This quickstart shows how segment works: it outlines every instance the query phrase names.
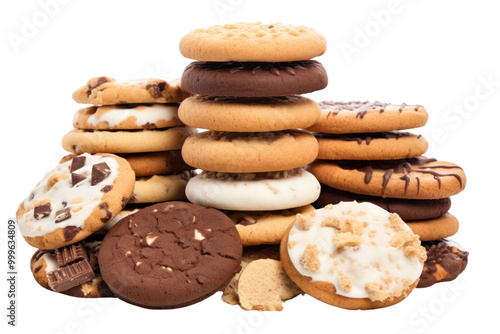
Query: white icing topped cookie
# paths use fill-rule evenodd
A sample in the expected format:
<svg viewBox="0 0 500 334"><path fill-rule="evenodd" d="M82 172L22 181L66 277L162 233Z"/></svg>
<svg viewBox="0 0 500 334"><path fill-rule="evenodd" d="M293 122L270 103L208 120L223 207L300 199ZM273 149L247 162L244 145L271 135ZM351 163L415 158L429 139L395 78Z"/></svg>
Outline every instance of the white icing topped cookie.
<svg viewBox="0 0 500 334"><path fill-rule="evenodd" d="M392 214L371 203L343 202L336 205L329 205L306 216L298 215L296 221L289 234L288 253L294 266L301 275L311 277L313 281L329 282L334 285L337 294L352 298L368 298L373 301L382 301L392 297L397 297L420 277L426 256L425 248L421 247L419 239L396 214Z"/></svg>
<svg viewBox="0 0 500 334"><path fill-rule="evenodd" d="M209 173L200 174L191 179L186 186L186 196L192 203L224 210L249 211L263 211L288 209L313 203L319 197L320 189L320 184L313 175L303 169L297 169L291 171L271 173L247 174Z"/></svg>
<svg viewBox="0 0 500 334"><path fill-rule="evenodd" d="M75 170L71 171L74 159L58 164L55 168L47 173L22 204L26 212L19 216L17 221L21 234L26 237L33 237L45 235L57 229L72 226L82 228L86 220L90 216L94 209L100 205L103 196L110 188L118 175L118 162L112 157L86 154L82 154L78 159L84 159L84 165ZM98 165L102 179L97 180L97 172L92 170Z"/></svg>
<svg viewBox="0 0 500 334"><path fill-rule="evenodd" d="M79 110L74 114L73 123L76 128L81 116L87 113L91 110L96 110L86 120L87 123L95 127L102 122L106 122L109 128L117 127L119 125L130 117L135 117L135 126L140 128L157 123L162 120L168 122L178 117L178 104L153 104L149 105L138 105L134 107L127 105L116 105L96 107L84 108Z"/></svg>

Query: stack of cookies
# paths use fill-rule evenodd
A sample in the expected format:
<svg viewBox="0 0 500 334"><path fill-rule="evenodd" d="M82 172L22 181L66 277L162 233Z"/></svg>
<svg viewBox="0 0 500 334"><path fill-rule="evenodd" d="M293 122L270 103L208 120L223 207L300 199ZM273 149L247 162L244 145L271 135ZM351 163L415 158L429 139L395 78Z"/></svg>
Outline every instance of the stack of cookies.
<svg viewBox="0 0 500 334"><path fill-rule="evenodd" d="M73 93L73 98L77 103L92 104L92 106L78 110L74 116L73 129L64 136L62 143L64 149L74 154L89 153L111 153L118 154L129 162L137 177L133 194L128 203L153 203L181 199L185 199L185 186L192 173L192 168L185 164L182 158L180 149L188 136L194 134L196 130L184 125L178 118L179 103L188 96L180 87L179 83L171 83L158 79L147 79L118 82L108 77L96 77Z"/></svg>
<svg viewBox="0 0 500 334"><path fill-rule="evenodd" d="M244 246L270 244L278 244L297 213L307 214L315 209L310 205L319 196L320 185L313 175L303 168L315 160L318 152L317 141L312 134L302 130L316 123L321 115L317 102L300 95L326 88L328 79L324 67L312 58L322 55L326 49L326 42L323 36L311 28L278 23L265 25L259 22L231 24L196 30L184 36L180 43L180 51L185 57L196 60L186 67L181 79L182 87L195 96L188 98L181 103L179 114L180 120L189 126L208 130L187 139L182 149L182 155L188 165L202 170L202 173L190 180L186 188L187 199L194 203L222 210L232 219L236 226ZM269 275L280 278L280 271L274 269ZM252 309L251 305L243 303L242 307ZM270 308L280 308L281 302ZM229 301L233 292L227 291ZM290 286L286 283L279 286Z"/></svg>
<svg viewBox="0 0 500 334"><path fill-rule="evenodd" d="M392 213L397 213L419 237L421 241L428 242L429 258L437 259L434 253L440 251L439 257L446 258L446 254L452 254L448 258L463 264L466 260L467 254L456 245L442 239L454 235L458 230L458 219L448 212L451 206L450 196L458 194L466 187L466 177L462 169L455 164L422 157L428 146L427 142L422 136L400 131L423 126L429 117L426 111L421 105L399 105L377 102L337 102L325 101L320 103L322 111L321 120L307 130L314 131L319 143L318 160L311 165L310 170L323 185L320 197L314 205L319 208L344 201L370 202L383 208ZM440 280L446 280L459 274L466 266L454 266L455 273L440 274ZM429 286L426 279L422 279L418 287ZM429 269L426 265L426 271L436 272L435 268ZM433 245L442 244L438 247Z"/></svg>

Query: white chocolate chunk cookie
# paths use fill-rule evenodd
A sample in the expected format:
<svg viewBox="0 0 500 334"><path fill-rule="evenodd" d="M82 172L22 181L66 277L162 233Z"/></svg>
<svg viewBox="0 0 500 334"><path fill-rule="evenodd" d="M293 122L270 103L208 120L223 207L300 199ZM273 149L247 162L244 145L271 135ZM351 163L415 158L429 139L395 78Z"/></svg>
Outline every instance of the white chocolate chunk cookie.
<svg viewBox="0 0 500 334"><path fill-rule="evenodd" d="M29 244L40 249L54 249L78 242L101 228L122 210L132 194L135 180L135 175L127 161L117 156L110 154L83 154L79 156L67 156L52 170L48 172L24 201L20 204L16 214L20 232Z"/></svg>
<svg viewBox="0 0 500 334"><path fill-rule="evenodd" d="M179 104L122 104L121 105L99 106L101 107L94 106L80 109L74 113L73 126L78 129L92 129L107 130L111 129L115 130L124 129L153 129L180 126L184 124L179 120L177 111Z"/></svg>
<svg viewBox="0 0 500 334"><path fill-rule="evenodd" d="M371 309L389 306L397 303L407 297L417 284L426 258L426 251L420 244L419 239L397 214L392 214L371 203L342 202L336 205L329 205L308 215L298 215L295 223L284 236L281 245L281 258L286 272L295 283L308 294L326 303L346 309Z"/></svg>
<svg viewBox="0 0 500 334"><path fill-rule="evenodd" d="M249 211L264 211L288 209L306 205L312 203L318 198L320 191L320 185L313 175L303 169L298 169L280 172L258 173L247 173L241 174L205 172L196 176L189 181L186 187L186 196L192 203L224 210Z"/></svg>

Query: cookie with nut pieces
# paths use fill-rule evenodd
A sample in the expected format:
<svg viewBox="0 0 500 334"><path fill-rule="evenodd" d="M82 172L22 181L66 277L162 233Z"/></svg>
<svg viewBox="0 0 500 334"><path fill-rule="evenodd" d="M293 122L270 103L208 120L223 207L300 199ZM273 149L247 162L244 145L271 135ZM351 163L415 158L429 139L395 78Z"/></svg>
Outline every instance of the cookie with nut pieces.
<svg viewBox="0 0 500 334"><path fill-rule="evenodd" d="M29 195L19 206L16 214L19 230L29 244L40 249L55 249L78 242L100 229L114 217L126 205L132 193L136 176L127 161L115 155L102 153L93 155L85 154L77 156L71 155L64 157L58 165L46 174Z"/></svg>
<svg viewBox="0 0 500 334"><path fill-rule="evenodd" d="M308 215L297 215L295 223L291 225L282 240L280 253L283 266L289 277L306 293L328 304L347 309L371 309L391 306L403 300L411 293L418 283L426 257L426 251L420 244L419 238L405 224L397 214L392 214L371 203L343 202L336 205L329 205Z"/></svg>
<svg viewBox="0 0 500 334"><path fill-rule="evenodd" d="M201 301L224 287L240 269L242 247L238 233L231 220L219 211L184 202L164 202L147 207L122 219L106 235L100 247L99 263L102 277L116 296L127 302L141 307L157 309L182 307Z"/></svg>

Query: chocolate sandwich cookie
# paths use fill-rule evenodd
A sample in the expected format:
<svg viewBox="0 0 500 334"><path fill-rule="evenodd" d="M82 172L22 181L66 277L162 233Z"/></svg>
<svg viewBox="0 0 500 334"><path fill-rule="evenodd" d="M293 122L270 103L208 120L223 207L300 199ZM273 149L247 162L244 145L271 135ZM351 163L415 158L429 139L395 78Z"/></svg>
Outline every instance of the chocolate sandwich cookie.
<svg viewBox="0 0 500 334"><path fill-rule="evenodd" d="M232 221L219 211L184 202L166 202L147 207L126 217L117 223L106 235L100 249L99 262L102 277L115 295L125 301L142 307L155 309L183 307L203 300L224 287L239 270L242 253L242 245L237 231Z"/></svg>
<svg viewBox="0 0 500 334"><path fill-rule="evenodd" d="M113 295L100 275L98 260L99 249L103 236L97 234L89 237L77 243L54 250L39 250L32 256L30 266L35 280L43 287L49 290L62 293L70 296L86 298L112 297Z"/></svg>
<svg viewBox="0 0 500 334"><path fill-rule="evenodd" d="M413 200L390 198L386 198L371 196L356 194L322 185L321 189L321 193L317 201L313 205L318 209L330 204L337 204L341 202L357 201L358 202L370 202L392 213L397 213L403 220L407 221L437 218L445 214L451 208L451 198L447 198L430 200Z"/></svg>
<svg viewBox="0 0 500 334"><path fill-rule="evenodd" d="M138 153L120 154L120 156L126 160L131 166L135 173L136 177L158 175L180 172L194 169L187 165L182 158L181 150L172 150L170 151L154 152Z"/></svg>
<svg viewBox="0 0 500 334"><path fill-rule="evenodd" d="M318 62L311 59L298 62L275 63L249 62L227 62L223 63L203 62L194 62L188 65L183 72L181 80L183 88L194 94L216 97L224 96L235 97L266 97L296 95L310 93L325 88L329 82L325 68Z"/></svg>
<svg viewBox="0 0 500 334"><path fill-rule="evenodd" d="M100 106L101 105L113 105L135 103L167 103L180 102L185 98L189 96L180 86L179 82L168 82L164 80L151 78L143 79L130 80L118 82L114 79L106 76L91 78L86 84L75 91L72 96L75 102Z"/></svg>
<svg viewBox="0 0 500 334"><path fill-rule="evenodd" d="M464 271L467 265L469 252L465 251L459 244L447 239L441 239L437 240L423 242L422 245L426 248L427 256L424 266L417 288L423 288L431 286L436 283L454 280Z"/></svg>
<svg viewBox="0 0 500 334"><path fill-rule="evenodd" d="M297 130L288 130L279 132L240 133L208 131L197 134L188 138L182 148L182 156L186 163L193 167L208 171L234 173L246 173L280 171L302 167L314 161L318 152L318 143L314 136L308 132Z"/></svg>
<svg viewBox="0 0 500 334"><path fill-rule="evenodd" d="M427 151L428 143L424 137L407 132L400 132L393 131L389 132L372 133L356 134L315 134L319 145L319 150L318 159L333 160L388 160L410 158L422 155Z"/></svg>
<svg viewBox="0 0 500 334"><path fill-rule="evenodd" d="M265 24L261 22L240 22L197 29L185 35L180 42L179 47L180 51L184 57L201 61L221 62L234 61L239 61L243 62L250 61L277 62L292 61L310 59L322 55L326 50L326 39L313 28L297 25L278 23Z"/></svg>
<svg viewBox="0 0 500 334"><path fill-rule="evenodd" d="M70 155L63 158L57 166L46 174L25 200L20 204L16 214L18 226L22 235L29 244L40 249L56 249L80 241L100 229L116 215L125 205L132 194L135 180L134 173L126 160L115 155L102 153L93 155L85 154L77 156Z"/></svg>
<svg viewBox="0 0 500 334"><path fill-rule="evenodd" d="M437 199L449 197L462 191L466 184L466 177L462 168L453 163L440 161L430 158L416 157L407 159L367 161L334 161L318 160L313 163L310 168L311 173L322 183L334 188L359 194L384 197L412 199Z"/></svg>
<svg viewBox="0 0 500 334"><path fill-rule="evenodd" d="M319 121L314 125L308 128L309 131L337 134L356 133L368 133L409 129L424 126L428 119L428 112L420 105L407 105L405 102L399 105L390 103L361 101L344 102L328 101L323 101L319 103L322 111Z"/></svg>
<svg viewBox="0 0 500 334"><path fill-rule="evenodd" d="M313 124L319 119L320 113L319 105L313 100L300 96L288 96L284 97L250 98L237 98L223 97L219 98L207 97L192 97L183 101L179 108L179 116L185 124L195 128L209 129L215 131L250 132L258 132L277 131L308 127Z"/></svg>

